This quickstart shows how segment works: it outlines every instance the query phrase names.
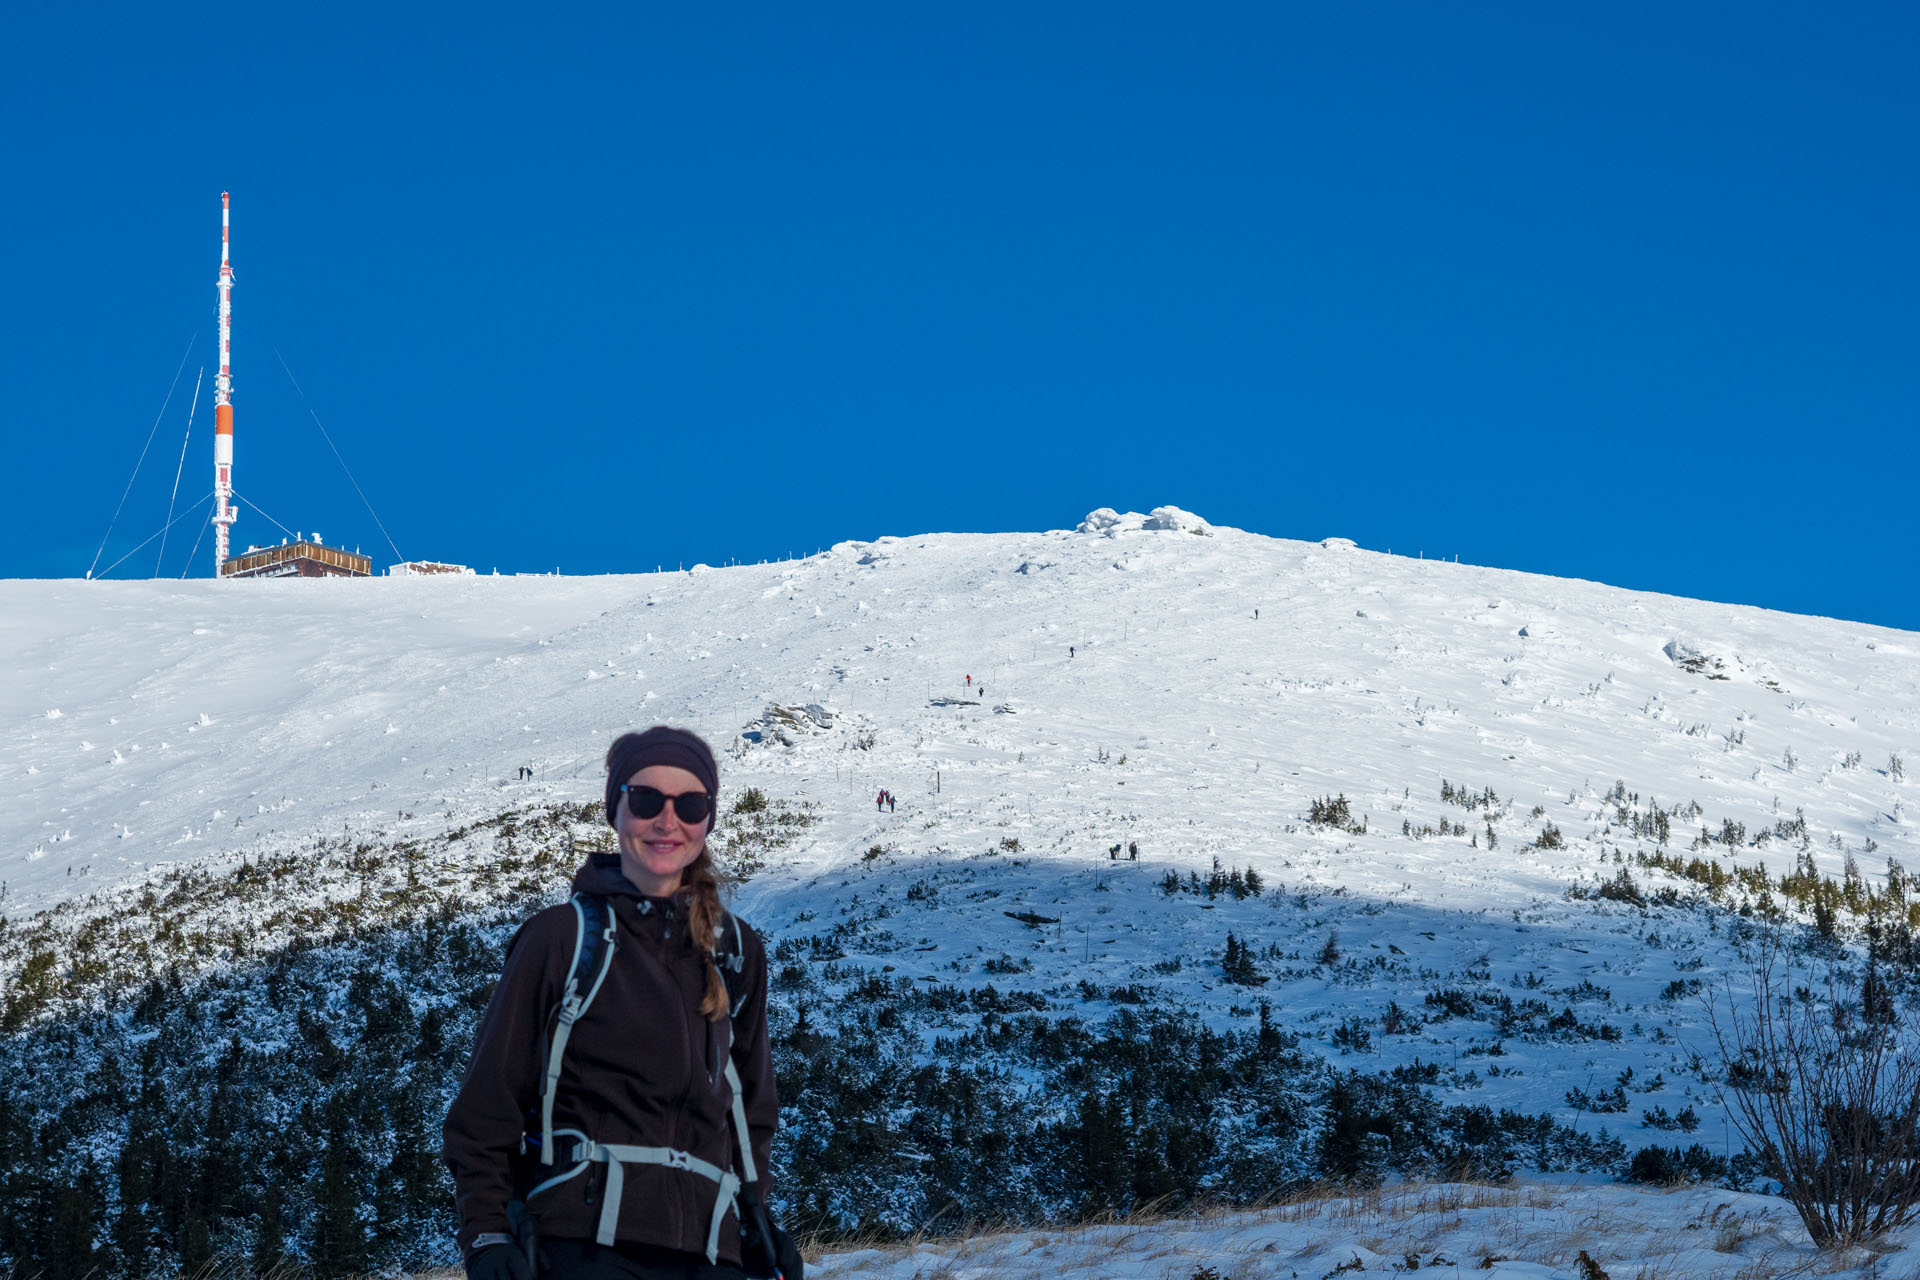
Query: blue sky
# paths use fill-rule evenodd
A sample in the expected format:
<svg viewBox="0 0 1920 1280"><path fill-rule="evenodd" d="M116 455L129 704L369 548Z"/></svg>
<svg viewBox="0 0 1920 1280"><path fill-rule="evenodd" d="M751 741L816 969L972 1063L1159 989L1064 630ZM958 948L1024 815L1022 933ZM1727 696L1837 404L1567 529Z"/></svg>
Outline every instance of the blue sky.
<svg viewBox="0 0 1920 1280"><path fill-rule="evenodd" d="M0 576L74 576L89 568L190 338L199 336L100 564L107 565L164 524L196 368L209 366L178 501L209 492L219 192L234 197L236 489L281 524L394 557L308 413L323 421L400 553L491 568L581 573L772 557L895 532L1069 528L1091 507L1185 506L1216 522L1286 537L1350 536L1364 546L1920 629L1914 432L1920 399L1920 11L1910 5L1120 4L567 6L372 6L15 5L0 66L7 135L0 405L21 464L5 481ZM210 543L185 521L170 533L162 574L211 572ZM278 540L281 531L245 507L235 542ZM154 542L112 576L155 573Z"/></svg>

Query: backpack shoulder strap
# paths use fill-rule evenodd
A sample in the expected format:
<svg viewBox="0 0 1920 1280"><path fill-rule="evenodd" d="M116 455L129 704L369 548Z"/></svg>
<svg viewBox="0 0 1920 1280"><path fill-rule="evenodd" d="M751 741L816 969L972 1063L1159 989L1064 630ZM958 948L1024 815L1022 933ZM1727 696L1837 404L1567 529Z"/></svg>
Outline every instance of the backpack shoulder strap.
<svg viewBox="0 0 1920 1280"><path fill-rule="evenodd" d="M732 913L723 909L721 922L715 932L715 944L711 952L712 961L720 973L728 993L730 1017L738 1015L745 996L744 945L738 918Z"/></svg>
<svg viewBox="0 0 1920 1280"><path fill-rule="evenodd" d="M616 928L610 901L603 895L578 893L570 900L576 916L576 938L570 973L554 1016L555 1022L541 1094L540 1162L552 1165L552 1111L565 1048L574 1024L585 1014L606 978L616 947Z"/></svg>
<svg viewBox="0 0 1920 1280"><path fill-rule="evenodd" d="M733 913L723 911L723 918L717 930L711 958L727 989L729 1001L728 1045L724 1073L732 1094L731 1112L733 1125L740 1152L740 1176L743 1184L755 1184L758 1180L756 1165L752 1154L740 1079L735 1063L731 1019L737 1017L744 1002L746 981L743 938L738 918Z"/></svg>
<svg viewBox="0 0 1920 1280"><path fill-rule="evenodd" d="M731 1036L729 1032L729 1048L724 1073L732 1093L731 1109L733 1125L740 1151L740 1179L743 1184L754 1184L758 1182L757 1170L752 1153L740 1080L732 1054Z"/></svg>

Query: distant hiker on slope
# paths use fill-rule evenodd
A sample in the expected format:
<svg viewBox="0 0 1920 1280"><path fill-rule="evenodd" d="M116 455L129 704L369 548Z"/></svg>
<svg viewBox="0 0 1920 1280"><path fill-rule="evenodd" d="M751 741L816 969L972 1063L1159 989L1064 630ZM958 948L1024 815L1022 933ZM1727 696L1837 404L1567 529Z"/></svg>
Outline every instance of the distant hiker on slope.
<svg viewBox="0 0 1920 1280"><path fill-rule="evenodd" d="M876 812L881 811L884 807L888 798L886 790L882 789L876 796Z"/></svg>
<svg viewBox="0 0 1920 1280"><path fill-rule="evenodd" d="M766 1020L767 968L762 939L722 906L707 841L716 817L717 765L708 744L689 731L660 726L618 737L607 754L606 815L617 836L618 852L592 853L574 877L572 903L539 912L512 938L502 976L481 1023L465 1080L445 1119L443 1152L455 1184L461 1248L470 1280L739 1280L743 1275L803 1277L799 1251L765 1214L770 1144L779 1117Z"/></svg>

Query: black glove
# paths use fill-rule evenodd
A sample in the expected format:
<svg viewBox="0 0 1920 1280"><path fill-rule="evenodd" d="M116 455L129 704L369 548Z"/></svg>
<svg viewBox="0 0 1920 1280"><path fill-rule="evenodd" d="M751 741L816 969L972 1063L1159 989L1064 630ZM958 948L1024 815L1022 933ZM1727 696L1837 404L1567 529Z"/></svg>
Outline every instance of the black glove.
<svg viewBox="0 0 1920 1280"><path fill-rule="evenodd" d="M785 1280L803 1280L804 1261L792 1238L774 1223L754 1187L741 1188L737 1205L741 1234L742 1268L749 1277L765 1280L777 1276Z"/></svg>
<svg viewBox="0 0 1920 1280"><path fill-rule="evenodd" d="M470 1254L465 1261L465 1269L468 1280L533 1280L533 1273L526 1256L515 1244L502 1243L489 1245Z"/></svg>
<svg viewBox="0 0 1920 1280"><path fill-rule="evenodd" d="M784 1280L804 1280L804 1261L799 1249L790 1235L776 1225L770 1224L776 1251L778 1270Z"/></svg>
<svg viewBox="0 0 1920 1280"><path fill-rule="evenodd" d="M775 1229L754 1185L749 1184L740 1188L736 1202L737 1219L740 1231L742 1271L755 1280L771 1280L778 1268L778 1254L773 1235Z"/></svg>

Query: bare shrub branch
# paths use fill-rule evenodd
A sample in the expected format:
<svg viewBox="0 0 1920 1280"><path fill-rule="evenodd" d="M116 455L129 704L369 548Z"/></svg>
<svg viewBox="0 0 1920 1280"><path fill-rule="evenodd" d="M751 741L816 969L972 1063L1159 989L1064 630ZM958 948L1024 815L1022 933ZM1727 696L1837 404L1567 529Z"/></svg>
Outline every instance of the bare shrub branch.
<svg viewBox="0 0 1920 1280"><path fill-rule="evenodd" d="M1911 1002L1899 1007L1871 950L1858 970L1832 957L1798 972L1781 929L1761 930L1747 973L1752 987L1740 992L1729 978L1709 1007L1710 1024L1725 1068L1719 1096L1739 1134L1761 1157L1818 1246L1846 1246L1873 1238L1912 1219L1920 1205L1920 1013Z"/></svg>

